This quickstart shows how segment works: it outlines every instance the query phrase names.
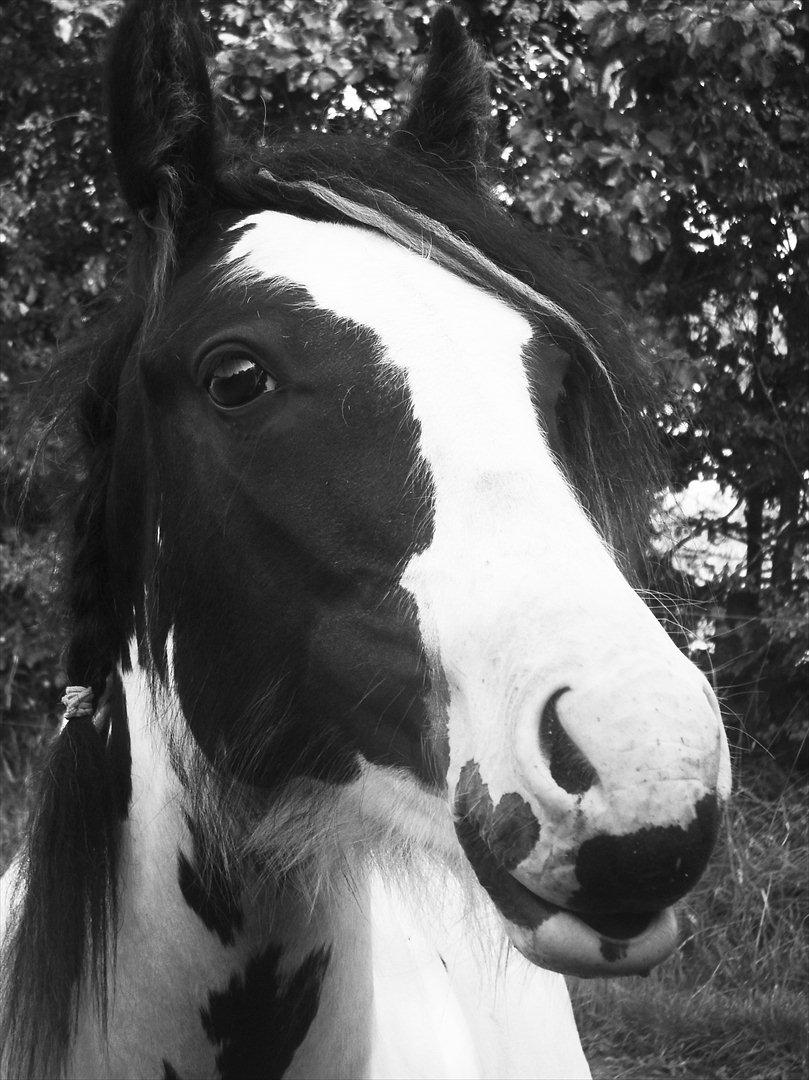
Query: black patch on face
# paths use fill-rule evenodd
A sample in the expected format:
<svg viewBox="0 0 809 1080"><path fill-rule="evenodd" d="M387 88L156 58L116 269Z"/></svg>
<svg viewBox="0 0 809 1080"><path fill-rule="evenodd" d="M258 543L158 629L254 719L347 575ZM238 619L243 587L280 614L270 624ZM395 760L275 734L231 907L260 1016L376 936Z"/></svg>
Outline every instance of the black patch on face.
<svg viewBox="0 0 809 1080"><path fill-rule="evenodd" d="M357 778L361 759L407 769L431 788L441 771L431 752L429 708L430 677L411 597L397 584L408 559L428 545L432 535L432 485L418 450L419 432L403 382L379 366L379 343L372 333L315 309L304 291L261 284L211 292L211 264L222 252L213 249L176 284L159 327L147 344L140 371L126 386L142 384L147 401L122 405L121 440L148 424L148 447L161 496L150 535L162 534L153 556L149 621L152 653L160 657L173 627L175 681L185 716L204 753L220 767L259 787L272 790L301 775L340 784ZM229 413L216 410L205 389L206 356L232 339L272 373L280 389Z"/></svg>
<svg viewBox="0 0 809 1080"><path fill-rule="evenodd" d="M581 887L568 903L572 909L586 911L644 913L661 909L675 902L690 890L703 872L715 842L718 828L719 814L716 797L707 794L696 803L694 821L685 829L677 825L644 828L625 836L598 836L581 843L574 870Z"/></svg>
<svg viewBox="0 0 809 1080"><path fill-rule="evenodd" d="M216 1056L217 1067L223 1080L271 1080L282 1076L305 1037L318 1010L321 988L330 957L330 949L312 951L292 976L280 976L278 970L281 947L271 946L248 962L243 974L234 974L226 991L209 993L208 1007L201 1010L202 1024L209 1041L220 1048Z"/></svg>
<svg viewBox="0 0 809 1080"><path fill-rule="evenodd" d="M182 1080L179 1074L169 1061L164 1058L162 1062L163 1066L163 1080Z"/></svg>
<svg viewBox="0 0 809 1080"><path fill-rule="evenodd" d="M455 829L462 847L480 882L504 917L515 925L534 929L556 910L548 906L508 873L531 852L539 837L540 827L529 806L517 793L506 793L494 807L486 784L482 780L478 764L471 760L462 767L455 795Z"/></svg>
<svg viewBox="0 0 809 1080"><path fill-rule="evenodd" d="M551 695L543 710L540 723L540 748L548 759L551 776L556 784L570 794L583 794L598 781L598 774L571 739L561 722L557 712L556 703L563 694L569 691L570 687L563 687Z"/></svg>

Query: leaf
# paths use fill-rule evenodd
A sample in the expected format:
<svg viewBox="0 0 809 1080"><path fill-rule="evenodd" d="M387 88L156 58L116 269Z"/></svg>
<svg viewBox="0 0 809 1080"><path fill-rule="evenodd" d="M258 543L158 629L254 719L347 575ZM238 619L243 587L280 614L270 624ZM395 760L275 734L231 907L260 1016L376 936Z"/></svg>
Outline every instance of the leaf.
<svg viewBox="0 0 809 1080"><path fill-rule="evenodd" d="M773 85L775 78L775 69L772 63L766 57L762 57L758 65L758 73L760 82L763 87L768 88Z"/></svg>
<svg viewBox="0 0 809 1080"><path fill-rule="evenodd" d="M649 44L656 44L667 41L671 38L673 31L673 27L671 21L662 15L653 15L648 21L646 28L645 35L646 39Z"/></svg>
<svg viewBox="0 0 809 1080"><path fill-rule="evenodd" d="M714 44L717 38L717 29L715 21L704 21L696 27L694 34L694 40L700 45L707 48Z"/></svg>
<svg viewBox="0 0 809 1080"><path fill-rule="evenodd" d="M669 154L672 150L671 133L658 129L652 129L646 133L646 140L650 143L662 154Z"/></svg>
<svg viewBox="0 0 809 1080"><path fill-rule="evenodd" d="M309 80L309 86L311 90L319 93L323 93L335 87L339 81L337 75L329 69L325 68L317 72L313 73Z"/></svg>
<svg viewBox="0 0 809 1080"><path fill-rule="evenodd" d="M784 44L783 37L774 26L767 26L765 25L762 30L761 37L764 48L770 56L774 56L780 52Z"/></svg>
<svg viewBox="0 0 809 1080"><path fill-rule="evenodd" d="M649 237L645 232L641 230L637 223L633 221L628 224L630 255L635 262L642 264L648 261L651 257L654 250L653 245Z"/></svg>
<svg viewBox="0 0 809 1080"><path fill-rule="evenodd" d="M624 28L620 22L614 18L602 19L594 34L594 44L599 48L605 50L609 49L623 34Z"/></svg>
<svg viewBox="0 0 809 1080"><path fill-rule="evenodd" d="M69 44L72 39L74 30L74 24L73 19L68 16L63 16L57 20L55 27L56 36L65 44Z"/></svg>
<svg viewBox="0 0 809 1080"><path fill-rule="evenodd" d="M579 4L572 5L575 13L578 17L582 24L582 28L586 33L592 29L592 25L604 14L608 12L608 4L603 0L583 0Z"/></svg>
<svg viewBox="0 0 809 1080"><path fill-rule="evenodd" d="M740 9L733 12L734 19L747 24L749 28L758 23L760 17L760 13L754 3L749 2Z"/></svg>

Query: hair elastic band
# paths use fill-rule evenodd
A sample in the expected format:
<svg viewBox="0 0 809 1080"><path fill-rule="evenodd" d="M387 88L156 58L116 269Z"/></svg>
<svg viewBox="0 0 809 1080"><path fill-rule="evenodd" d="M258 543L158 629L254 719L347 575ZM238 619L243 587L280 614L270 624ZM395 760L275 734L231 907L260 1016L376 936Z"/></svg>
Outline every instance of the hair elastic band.
<svg viewBox="0 0 809 1080"><path fill-rule="evenodd" d="M62 699L65 710L62 722L60 726L60 734L72 718L82 716L91 717L93 725L100 734L105 734L108 726L109 716L109 708L106 691L97 710L94 705L94 695L91 688L82 686L68 686Z"/></svg>
<svg viewBox="0 0 809 1080"><path fill-rule="evenodd" d="M91 688L82 686L68 686L62 699L62 703L65 707L64 719L68 720L75 716L90 716L94 713L93 693Z"/></svg>

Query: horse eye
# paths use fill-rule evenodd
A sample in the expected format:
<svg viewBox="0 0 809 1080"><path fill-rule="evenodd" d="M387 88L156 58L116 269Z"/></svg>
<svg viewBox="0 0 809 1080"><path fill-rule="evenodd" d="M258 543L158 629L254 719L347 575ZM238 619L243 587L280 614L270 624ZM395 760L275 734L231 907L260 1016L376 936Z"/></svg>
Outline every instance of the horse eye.
<svg viewBox="0 0 809 1080"><path fill-rule="evenodd" d="M218 363L207 384L208 394L217 405L223 408L235 408L277 388L277 384L273 377L252 358L243 354L224 358Z"/></svg>

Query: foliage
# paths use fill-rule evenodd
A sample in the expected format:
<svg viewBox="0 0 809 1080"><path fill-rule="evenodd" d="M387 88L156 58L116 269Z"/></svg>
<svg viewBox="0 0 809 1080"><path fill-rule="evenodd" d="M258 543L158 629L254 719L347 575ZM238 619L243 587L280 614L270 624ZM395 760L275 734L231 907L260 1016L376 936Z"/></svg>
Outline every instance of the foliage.
<svg viewBox="0 0 809 1080"><path fill-rule="evenodd" d="M658 420L673 457L673 487L713 480L737 508L725 516L697 508L684 524L688 534L701 533L720 553L730 540L742 543L744 557L734 569L696 570L669 551L662 580L675 592L690 584L698 606L674 608L695 646L701 643L742 722L758 740L792 749L804 738L809 664L803 656L808 585L806 477L809 466L809 421L805 384L809 290L809 199L803 177L809 134L805 57L809 20L798 0L652 0L459 0L458 6L487 53L496 91L495 155L499 154L502 197L541 227L562 228L575 244L593 244L631 309L635 329L657 366L666 404ZM36 570L36 536L51 544L62 443L52 441L40 466L30 471L38 427L25 419L24 399L60 342L72 339L121 268L127 221L114 190L105 144L100 70L105 37L120 0L20 0L5 14L0 33L7 61L0 74L5 113L0 135L3 170L0 239L6 258L0 273L5 368L0 393L9 421L1 448L7 480L6 526L20 523L23 537L9 546L10 584L40 613L25 631L19 607L10 606L1 673L15 724L51 707L58 676L46 672L41 648L57 649L35 626L52 604ZM286 127L386 129L407 93L413 60L423 54L436 0L392 4L377 0L211 0L206 7L215 75L229 126L273 138ZM19 500L27 476L29 499Z"/></svg>

